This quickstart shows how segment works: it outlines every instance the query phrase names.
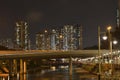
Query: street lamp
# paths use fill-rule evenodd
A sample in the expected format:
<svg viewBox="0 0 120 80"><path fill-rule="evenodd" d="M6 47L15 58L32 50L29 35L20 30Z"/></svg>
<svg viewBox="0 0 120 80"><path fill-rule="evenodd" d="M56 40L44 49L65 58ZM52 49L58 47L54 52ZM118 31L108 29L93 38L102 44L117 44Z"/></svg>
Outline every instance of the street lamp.
<svg viewBox="0 0 120 80"><path fill-rule="evenodd" d="M113 67L113 55L112 57L113 53L112 55L113 48L112 50L113 44L115 45L119 42L116 40L112 40L112 34L110 33L112 28L113 27L109 26L107 28L108 32L109 44L110 56L111 66L110 64L111 68L111 75L113 75L114 68Z"/></svg>
<svg viewBox="0 0 120 80"><path fill-rule="evenodd" d="M112 56L113 58L112 53L112 44L117 44L119 42L116 40L112 41L112 36L110 32L111 32L112 27L110 26L108 27L107 28L108 32L108 36L109 40L108 38L109 42L109 46L110 54L111 66L110 64L111 68L111 76L113 73L113 66L112 63L113 65ZM98 54L101 58L102 56L100 51L101 49L101 41L100 38L101 40L100 35L102 34L100 30L100 27L98 27ZM101 70L101 59L99 57L99 76L98 74L99 78L98 76L99 79L97 80L100 80ZM106 40L107 38L108 37L104 35L103 38L103 40Z"/></svg>
<svg viewBox="0 0 120 80"><path fill-rule="evenodd" d="M111 66L110 64L111 68L111 76L113 72L113 68L112 61L113 63L112 58L112 36L110 32L111 32L112 27L110 26L107 27L108 32L109 44L110 54Z"/></svg>
<svg viewBox="0 0 120 80"><path fill-rule="evenodd" d="M102 56L100 51L101 49L101 39L100 35L102 34L100 29L100 25L98 28L98 55L101 57ZM98 80L100 80L101 70L101 59L99 57L99 69ZM107 38L106 34L105 36L104 34L103 39L106 40Z"/></svg>
<svg viewBox="0 0 120 80"><path fill-rule="evenodd" d="M116 45L118 42L117 40L114 40L113 43L114 44Z"/></svg>

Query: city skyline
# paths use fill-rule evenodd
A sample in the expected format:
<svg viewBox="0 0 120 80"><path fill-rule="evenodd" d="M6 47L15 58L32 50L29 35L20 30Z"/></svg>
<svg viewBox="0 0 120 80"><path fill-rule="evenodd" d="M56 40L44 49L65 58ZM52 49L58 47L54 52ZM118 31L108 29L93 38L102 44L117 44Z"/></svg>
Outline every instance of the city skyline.
<svg viewBox="0 0 120 80"><path fill-rule="evenodd" d="M92 1L86 0L75 0L77 1L69 0L58 0L60 1L53 0L49 1L45 0L37 0L35 1L29 0L29 2L26 0L17 1L13 0L14 1L9 1L5 0L7 1L1 1L0 6L1 13L0 14L0 22L1 20L0 27L1 25L0 34L0 38L13 38L15 39L14 35L15 29L15 24L17 21L24 20L28 23L30 35L30 37L35 44L35 35L36 33L46 29L58 27L60 28L62 27L66 24L78 24L82 25L83 29L83 47L93 46L93 45L97 44L97 27L100 26L102 27L102 30L106 30L104 29L109 25L116 27L116 14L117 4L117 0L96 0L90 0ZM59 27L60 25L61 27ZM51 25L53 26L50 26Z"/></svg>

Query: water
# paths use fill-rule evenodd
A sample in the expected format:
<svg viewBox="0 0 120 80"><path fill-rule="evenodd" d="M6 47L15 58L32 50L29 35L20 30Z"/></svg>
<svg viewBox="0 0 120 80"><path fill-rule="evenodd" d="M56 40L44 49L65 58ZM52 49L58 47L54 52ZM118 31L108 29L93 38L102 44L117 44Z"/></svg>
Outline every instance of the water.
<svg viewBox="0 0 120 80"><path fill-rule="evenodd" d="M69 75L69 71L65 69L58 69L60 70L52 71L47 71L44 73L39 72L35 74L32 73L27 75L29 76L28 79L29 80L97 80L97 76L92 75L88 73L80 73L73 71L73 72L72 76Z"/></svg>
<svg viewBox="0 0 120 80"><path fill-rule="evenodd" d="M0 79L1 80L97 80L97 76L84 71L85 70L79 69L73 69L73 72L71 77L69 74L69 70L67 69L58 69L54 70L55 69L51 70L44 70L32 73L28 73L23 75L19 75L18 73L17 77L5 79Z"/></svg>

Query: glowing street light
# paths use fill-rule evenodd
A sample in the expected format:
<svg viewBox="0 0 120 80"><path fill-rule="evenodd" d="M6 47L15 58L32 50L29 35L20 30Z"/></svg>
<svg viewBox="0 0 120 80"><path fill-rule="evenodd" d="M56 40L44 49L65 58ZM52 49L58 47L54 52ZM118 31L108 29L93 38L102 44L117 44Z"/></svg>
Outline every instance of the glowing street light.
<svg viewBox="0 0 120 80"><path fill-rule="evenodd" d="M113 28L110 26L108 26L107 29L109 31Z"/></svg>
<svg viewBox="0 0 120 80"><path fill-rule="evenodd" d="M117 40L114 40L113 43L114 44L116 45L118 42Z"/></svg>
<svg viewBox="0 0 120 80"><path fill-rule="evenodd" d="M108 37L105 35L101 38L104 40L107 40Z"/></svg>

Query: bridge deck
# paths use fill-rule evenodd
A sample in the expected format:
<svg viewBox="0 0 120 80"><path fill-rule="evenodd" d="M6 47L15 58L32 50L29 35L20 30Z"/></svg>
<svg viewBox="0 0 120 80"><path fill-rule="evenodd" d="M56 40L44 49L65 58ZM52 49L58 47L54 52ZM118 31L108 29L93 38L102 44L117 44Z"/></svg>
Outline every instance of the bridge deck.
<svg viewBox="0 0 120 80"><path fill-rule="evenodd" d="M78 50L64 51L56 51L48 50L44 51L38 50L32 50L28 51L0 51L0 59L13 58L35 58L33 57L37 58L35 57L44 58L54 58L59 57L57 58L61 57L59 58L66 57L71 57L69 56L74 57L84 57L82 58L88 57L97 56L98 54L98 50ZM101 50L101 54L103 54L109 52L108 50Z"/></svg>

